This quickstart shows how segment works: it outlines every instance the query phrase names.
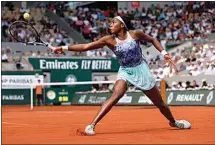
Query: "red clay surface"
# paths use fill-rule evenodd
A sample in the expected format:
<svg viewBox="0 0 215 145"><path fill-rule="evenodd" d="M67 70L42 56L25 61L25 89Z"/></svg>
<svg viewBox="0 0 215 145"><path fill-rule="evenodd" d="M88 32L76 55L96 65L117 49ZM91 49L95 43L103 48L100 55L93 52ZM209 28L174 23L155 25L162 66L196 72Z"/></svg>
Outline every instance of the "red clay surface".
<svg viewBox="0 0 215 145"><path fill-rule="evenodd" d="M192 123L192 129L188 130L180 130L169 127L167 120L163 117L157 109L153 107L132 107L118 106L113 108L111 112L98 124L96 130L97 134L94 136L78 136L75 131L79 128L84 128L94 117L100 107L84 106L49 106L37 107L31 112L29 106L2 106L2 144L46 144L50 143L57 144L107 144L107 143L112 144L159 144L163 143L172 144L180 144L187 143L192 144L196 143L201 144L211 144L215 143L215 107L171 107L172 112L177 119L186 119Z"/></svg>

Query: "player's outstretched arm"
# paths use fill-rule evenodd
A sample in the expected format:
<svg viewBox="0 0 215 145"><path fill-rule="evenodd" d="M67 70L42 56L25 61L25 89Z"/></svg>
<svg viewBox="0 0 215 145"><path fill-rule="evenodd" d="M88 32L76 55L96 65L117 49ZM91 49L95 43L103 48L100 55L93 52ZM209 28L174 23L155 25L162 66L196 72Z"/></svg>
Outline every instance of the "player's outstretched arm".
<svg viewBox="0 0 215 145"><path fill-rule="evenodd" d="M103 48L106 44L107 46L107 40L108 40L110 36L105 36L96 41L90 43L82 44L78 44L67 46L58 46L53 49L55 50L51 49L56 53L61 53L67 51L86 51L96 49Z"/></svg>
<svg viewBox="0 0 215 145"><path fill-rule="evenodd" d="M158 40L140 31L136 31L134 32L136 36L139 40L141 40L147 42L151 42L158 51L161 52L161 53L169 64L170 66L174 68L177 73L178 71L175 65L171 59L170 55L166 52L161 45Z"/></svg>

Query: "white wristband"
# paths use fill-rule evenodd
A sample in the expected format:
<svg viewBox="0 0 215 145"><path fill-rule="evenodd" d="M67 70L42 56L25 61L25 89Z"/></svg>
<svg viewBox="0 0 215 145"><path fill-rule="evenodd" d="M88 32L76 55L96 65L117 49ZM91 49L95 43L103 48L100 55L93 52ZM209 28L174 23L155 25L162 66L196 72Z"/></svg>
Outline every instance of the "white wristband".
<svg viewBox="0 0 215 145"><path fill-rule="evenodd" d="M168 54L166 50L162 50L161 53L164 57L167 53Z"/></svg>
<svg viewBox="0 0 215 145"><path fill-rule="evenodd" d="M48 43L48 48L52 50L53 52L56 48L49 44Z"/></svg>
<svg viewBox="0 0 215 145"><path fill-rule="evenodd" d="M68 51L68 46L62 46L62 50L64 51Z"/></svg>

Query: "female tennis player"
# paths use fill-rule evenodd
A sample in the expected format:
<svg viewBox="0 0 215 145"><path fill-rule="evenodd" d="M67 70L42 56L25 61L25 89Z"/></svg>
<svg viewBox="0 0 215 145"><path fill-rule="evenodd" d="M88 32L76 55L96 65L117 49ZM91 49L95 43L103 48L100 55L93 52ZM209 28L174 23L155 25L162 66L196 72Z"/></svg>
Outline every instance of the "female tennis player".
<svg viewBox="0 0 215 145"><path fill-rule="evenodd" d="M155 47L161 53L172 68L177 69L171 59L170 55L164 50L159 42L155 39L147 35L140 31L127 29L131 26L130 20L119 16L118 16L113 19L109 29L111 34L112 35L105 36L98 40L97 41L85 44L80 44L68 46L64 46L56 47L53 51L56 53L62 53L66 51L86 51L101 48L105 46L109 47L115 54L120 64L116 83L115 83L113 92L111 96L102 106L100 110L91 123L91 124L86 126L85 130L78 132L84 135L95 135L95 126L111 109L123 96L127 89L127 82L132 84L143 91L143 93L149 97L155 106L159 108L160 112L167 118L171 127L175 127L181 129L188 129L192 126L188 121L184 120L175 120L170 110L166 104L162 101L161 95L156 85L155 79L150 71L146 61L142 56L142 53L140 45L140 41L151 42Z"/></svg>

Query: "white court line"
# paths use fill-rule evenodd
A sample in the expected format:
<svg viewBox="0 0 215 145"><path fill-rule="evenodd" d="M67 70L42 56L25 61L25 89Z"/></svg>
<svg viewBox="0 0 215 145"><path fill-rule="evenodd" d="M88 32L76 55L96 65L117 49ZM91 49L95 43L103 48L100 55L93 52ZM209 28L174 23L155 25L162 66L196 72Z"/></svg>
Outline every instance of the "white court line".
<svg viewBox="0 0 215 145"><path fill-rule="evenodd" d="M110 125L110 126L114 124L117 125L118 125L119 128L123 128L122 124L123 125L128 124L148 124L155 123L153 122L159 123L159 121L154 121L152 122L124 122L108 123L99 123L97 124L104 125ZM19 126L26 126L39 127L37 126L44 127L54 127L52 126L58 127L56 126L62 127L62 125L60 124L56 124L50 125L52 124L48 125L42 125L26 124L18 123L6 122L2 122L2 124L12 125ZM77 126L88 125L85 123L72 123L67 125L71 126Z"/></svg>
<svg viewBox="0 0 215 145"><path fill-rule="evenodd" d="M36 111L36 113L42 113L55 114L74 114L76 112L69 112L61 111L63 112L59 111L54 112L50 111Z"/></svg>
<svg viewBox="0 0 215 145"><path fill-rule="evenodd" d="M2 124L12 125L23 126L59 126L57 125L40 125L26 124L18 123L6 122L2 122ZM130 122L132 123L129 122L125 122L127 123L115 123L116 125L121 124L146 124L144 122L142 123ZM72 123L67 125L70 125L68 126L77 125L88 125L85 123ZM105 125L110 124L110 125L114 123L109 124L111 123L97 123L102 125L107 124ZM61 124L58 125L63 126Z"/></svg>
<svg viewBox="0 0 215 145"><path fill-rule="evenodd" d="M57 124L49 125L41 125L27 124L18 123L6 122L2 122L2 124L12 125L25 126L59 126ZM87 125L84 123L70 123L72 124L68 124L72 126L73 125ZM62 126L60 123L58 124L61 126ZM101 124L103 123L99 123L97 124Z"/></svg>
<svg viewBox="0 0 215 145"><path fill-rule="evenodd" d="M18 123L4 122L1 123L4 124L14 125L25 126L40 126L38 125L26 124Z"/></svg>
<svg viewBox="0 0 215 145"><path fill-rule="evenodd" d="M72 111L73 112L59 111L54 112L52 111L35 111L35 113L40 113L55 114L80 114L80 112L76 111L78 112ZM94 112L81 112L81 115L96 115L96 113ZM121 116L120 115L119 113L112 113L110 112L112 116L119 116L117 115Z"/></svg>
<svg viewBox="0 0 215 145"><path fill-rule="evenodd" d="M59 126L57 125L53 125L55 124L51 125L40 125L28 124L16 123L6 122L2 122L2 124L12 125L23 126L33 126L38 127L38 126L42 127L47 126ZM68 124L71 125L85 125L82 123L83 124L79 123L81 124ZM63 126L61 124L58 125Z"/></svg>

